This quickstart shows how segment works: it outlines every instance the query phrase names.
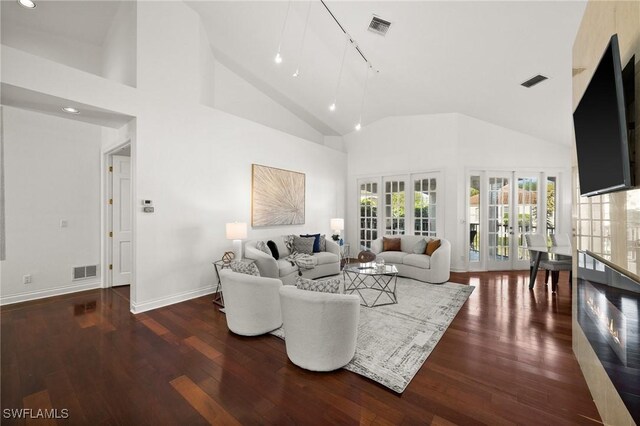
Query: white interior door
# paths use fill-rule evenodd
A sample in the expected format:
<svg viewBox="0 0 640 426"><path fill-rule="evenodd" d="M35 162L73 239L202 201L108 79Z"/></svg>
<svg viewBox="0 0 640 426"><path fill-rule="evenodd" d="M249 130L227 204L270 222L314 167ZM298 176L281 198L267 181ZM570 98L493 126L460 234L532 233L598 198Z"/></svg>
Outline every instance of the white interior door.
<svg viewBox="0 0 640 426"><path fill-rule="evenodd" d="M129 285L131 281L132 257L131 228L132 222L131 187L131 174L130 157L112 155L112 216L112 286Z"/></svg>

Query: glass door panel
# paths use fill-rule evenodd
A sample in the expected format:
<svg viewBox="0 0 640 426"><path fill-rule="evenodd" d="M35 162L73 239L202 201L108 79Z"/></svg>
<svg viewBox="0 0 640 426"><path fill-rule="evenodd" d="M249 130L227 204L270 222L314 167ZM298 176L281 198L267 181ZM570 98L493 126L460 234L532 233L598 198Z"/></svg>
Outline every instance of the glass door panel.
<svg viewBox="0 0 640 426"><path fill-rule="evenodd" d="M378 237L378 226L377 222L378 206L378 182L360 182L359 189L360 207L359 241L361 250L368 249L371 247L371 242Z"/></svg>
<svg viewBox="0 0 640 426"><path fill-rule="evenodd" d="M414 215L413 219L414 225L414 235L431 236L436 236L437 199L436 192L437 187L436 178L413 178L414 194L413 193L414 210Z"/></svg>
<svg viewBox="0 0 640 426"><path fill-rule="evenodd" d="M488 212L487 235L487 268L490 270L511 269L511 256L512 232L510 227L511 203L511 193L510 176L506 175L502 176L493 175L488 177L487 204Z"/></svg>
<svg viewBox="0 0 640 426"><path fill-rule="evenodd" d="M405 180L385 179L384 184L384 235L390 235L405 234L406 206L406 192L405 190L406 184Z"/></svg>
<svg viewBox="0 0 640 426"><path fill-rule="evenodd" d="M481 230L481 207L482 202L480 182L480 175L470 175L469 186L468 220L469 228L469 263L479 263L481 254L480 250Z"/></svg>
<svg viewBox="0 0 640 426"><path fill-rule="evenodd" d="M529 233L534 233L538 232L538 195L539 177L535 175L517 175L517 180L516 195L514 196L515 220L517 217L517 223L510 224L515 232L514 239L515 248L518 254L514 258L513 269L525 269L529 267L529 253L526 247L524 234Z"/></svg>

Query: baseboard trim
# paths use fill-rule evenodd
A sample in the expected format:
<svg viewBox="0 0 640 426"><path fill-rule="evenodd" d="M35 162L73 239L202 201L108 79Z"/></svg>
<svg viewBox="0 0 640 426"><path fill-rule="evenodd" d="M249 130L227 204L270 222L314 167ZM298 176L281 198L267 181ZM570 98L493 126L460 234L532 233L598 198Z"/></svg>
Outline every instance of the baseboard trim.
<svg viewBox="0 0 640 426"><path fill-rule="evenodd" d="M131 302L131 313L137 314L181 302L207 295L215 292L216 287L212 285L199 289L185 292L140 303Z"/></svg>
<svg viewBox="0 0 640 426"><path fill-rule="evenodd" d="M101 288L101 280L96 281L84 282L81 284L75 284L28 292L21 293L7 296L0 296L0 306L45 298L55 296Z"/></svg>

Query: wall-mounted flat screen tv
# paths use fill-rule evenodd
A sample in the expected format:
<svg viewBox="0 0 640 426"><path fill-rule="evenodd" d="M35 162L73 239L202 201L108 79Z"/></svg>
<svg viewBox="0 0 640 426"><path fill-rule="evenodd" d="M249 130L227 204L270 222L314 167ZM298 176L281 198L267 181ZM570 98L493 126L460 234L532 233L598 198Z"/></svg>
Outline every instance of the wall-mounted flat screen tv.
<svg viewBox="0 0 640 426"><path fill-rule="evenodd" d="M633 143L630 139L627 108L633 105L625 101L625 83L633 84L633 78L624 81L617 35L613 35L573 115L575 133L580 190L581 196L590 196L633 188L634 183L633 168L631 163ZM634 59L632 58L624 73L633 75ZM634 93L633 88L626 87L626 94Z"/></svg>

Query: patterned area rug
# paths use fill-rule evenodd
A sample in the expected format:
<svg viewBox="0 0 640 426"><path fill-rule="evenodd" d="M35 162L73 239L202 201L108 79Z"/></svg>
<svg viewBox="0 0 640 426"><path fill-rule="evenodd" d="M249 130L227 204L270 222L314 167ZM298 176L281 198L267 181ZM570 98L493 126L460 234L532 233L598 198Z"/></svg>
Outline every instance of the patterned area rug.
<svg viewBox="0 0 640 426"><path fill-rule="evenodd" d="M354 359L343 368L378 382L398 393L402 393L430 354L463 304L474 290L472 286L450 283L439 285L428 284L405 278L398 278L397 291L398 304L368 308L361 305L356 353ZM270 333L284 340L284 330L280 328Z"/></svg>

